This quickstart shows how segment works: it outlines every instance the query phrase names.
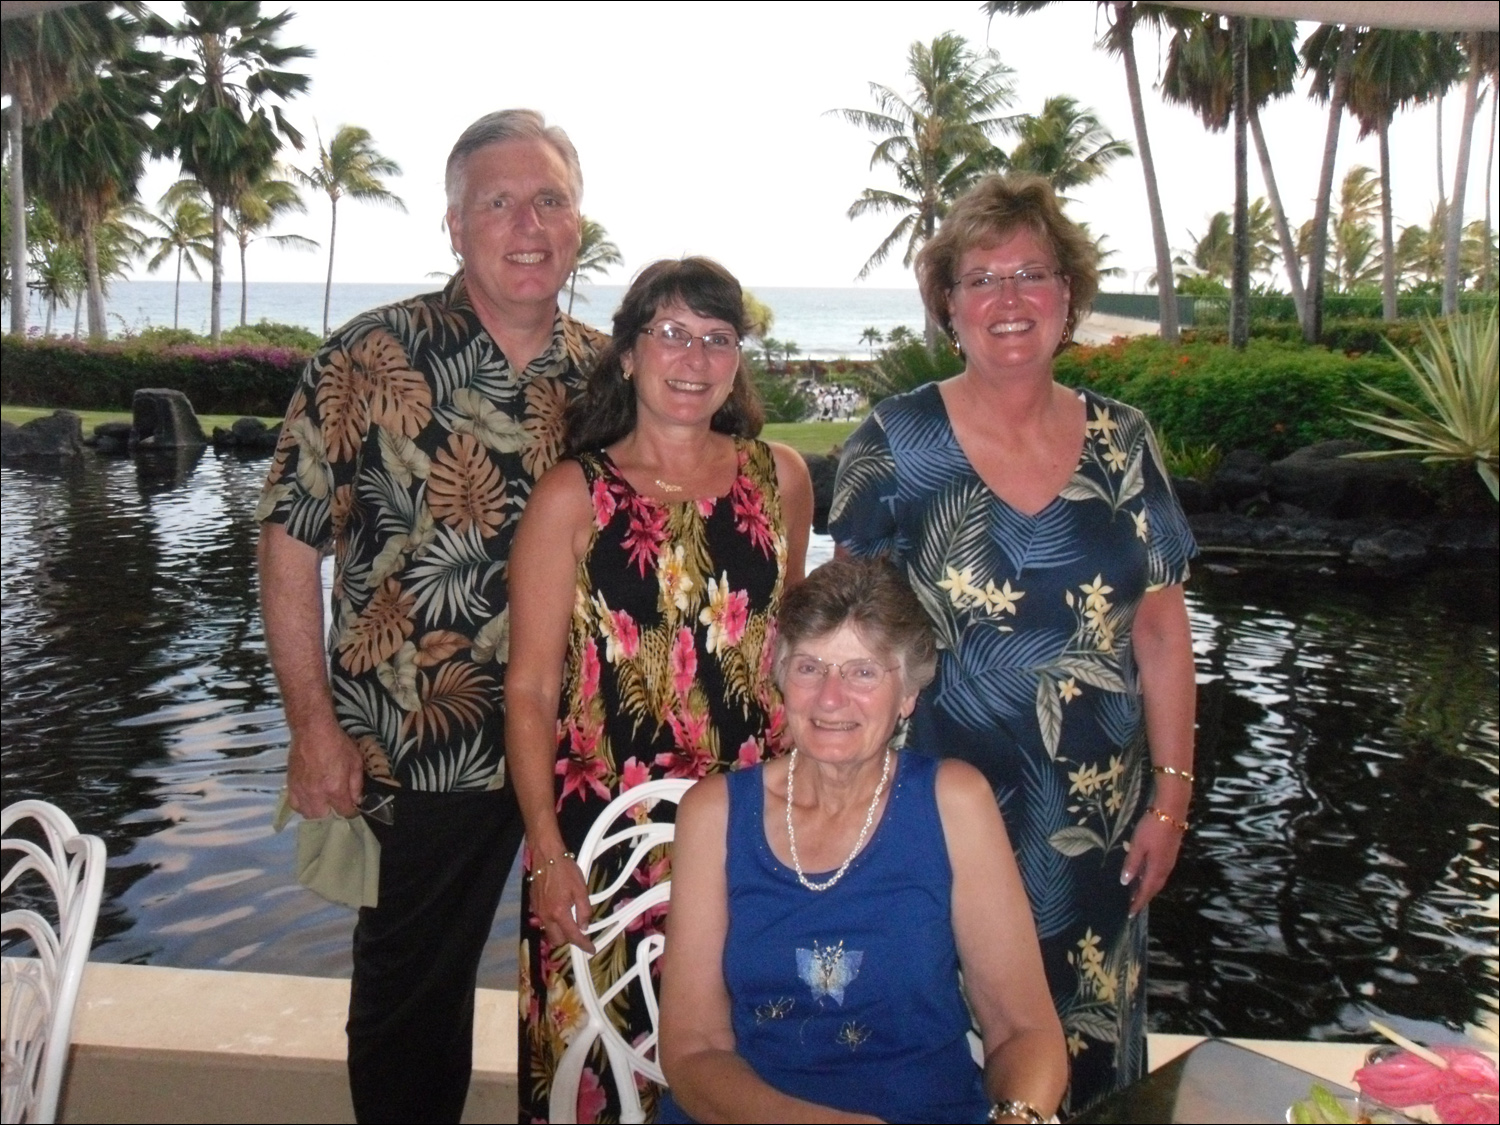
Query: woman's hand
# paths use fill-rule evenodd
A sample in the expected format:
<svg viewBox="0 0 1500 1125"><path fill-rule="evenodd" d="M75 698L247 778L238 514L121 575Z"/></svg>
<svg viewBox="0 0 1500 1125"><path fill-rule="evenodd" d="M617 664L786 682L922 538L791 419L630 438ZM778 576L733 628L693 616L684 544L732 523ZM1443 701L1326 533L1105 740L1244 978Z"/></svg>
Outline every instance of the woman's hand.
<svg viewBox="0 0 1500 1125"><path fill-rule="evenodd" d="M596 949L583 928L591 918L592 910L586 885L580 869L574 859L562 854L549 862L533 856L533 869L529 876L531 909L541 922L547 942L555 947L565 943L576 945L586 953L593 954Z"/></svg>
<svg viewBox="0 0 1500 1125"><path fill-rule="evenodd" d="M1138 914L1165 885L1175 865L1184 833L1179 827L1163 821L1148 810L1141 818L1131 838L1131 846L1122 872L1121 881L1123 885L1133 885L1129 911L1131 916Z"/></svg>

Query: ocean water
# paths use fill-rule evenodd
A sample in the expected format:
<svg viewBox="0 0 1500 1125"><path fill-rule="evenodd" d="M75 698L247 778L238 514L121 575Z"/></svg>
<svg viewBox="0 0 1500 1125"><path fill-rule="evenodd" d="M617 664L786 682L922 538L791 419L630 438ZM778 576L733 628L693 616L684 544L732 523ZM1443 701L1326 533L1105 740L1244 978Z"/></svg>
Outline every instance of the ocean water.
<svg viewBox="0 0 1500 1125"><path fill-rule="evenodd" d="M871 326L884 333L901 324L919 333L923 323L922 307L916 289L834 288L769 288L752 290L775 314L772 337L795 344L800 356L821 359L869 356L868 346L860 342L861 333ZM114 282L107 297L107 318L111 336L173 324L173 282L155 280ZM248 321L264 320L301 325L316 333L321 333L324 286L317 283L250 282L248 293ZM405 283L335 283L331 293L330 323L335 327L363 310L441 287L438 280ZM573 315L607 331L611 317L625 291L625 285L579 285ZM204 334L209 330L210 284L185 281L181 288L180 327ZM233 282L224 287L222 314L225 328L239 323L240 289ZM54 334L72 334L75 318L73 309L58 307L53 320ZM29 321L40 332L46 311L42 301L32 298ZM561 302L567 308L567 292Z"/></svg>

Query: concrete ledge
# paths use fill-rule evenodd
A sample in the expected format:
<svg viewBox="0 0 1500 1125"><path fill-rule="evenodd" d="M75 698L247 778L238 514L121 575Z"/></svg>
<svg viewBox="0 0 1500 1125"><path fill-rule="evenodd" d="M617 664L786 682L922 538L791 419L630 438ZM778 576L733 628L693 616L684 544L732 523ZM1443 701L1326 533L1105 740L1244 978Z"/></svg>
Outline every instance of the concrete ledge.
<svg viewBox="0 0 1500 1125"><path fill-rule="evenodd" d="M323 978L90 963L82 987L59 1118L62 1122L353 1122L345 1069L348 981ZM464 1117L465 1122L506 1122L516 1120L516 993L481 989L476 994L474 1077Z"/></svg>
<svg viewBox="0 0 1500 1125"><path fill-rule="evenodd" d="M346 1083L344 1026L348 999L348 981L278 975L91 963L85 975L74 1027L74 1043L59 1116L61 1122L352 1122L353 1116ZM474 1078L464 1118L466 1122L508 1122L516 1120L516 993L482 989L477 992ZM1348 1087L1370 1045L1235 1039L1234 1043ZM1148 1065L1153 1071L1201 1041L1201 1037L1153 1034L1148 1039Z"/></svg>

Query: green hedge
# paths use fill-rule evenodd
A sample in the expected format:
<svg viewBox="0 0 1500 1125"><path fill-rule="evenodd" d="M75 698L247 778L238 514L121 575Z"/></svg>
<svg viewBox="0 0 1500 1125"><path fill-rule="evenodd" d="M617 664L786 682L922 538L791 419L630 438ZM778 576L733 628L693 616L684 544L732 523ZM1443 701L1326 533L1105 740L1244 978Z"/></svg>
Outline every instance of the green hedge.
<svg viewBox="0 0 1500 1125"><path fill-rule="evenodd" d="M1364 382L1408 398L1417 392L1395 359L1374 355L1352 356L1328 349L1257 339L1243 352L1207 342L1171 346L1155 338L1137 338L1117 345L1071 348L1055 361L1056 376L1065 384L1089 388L1141 408L1157 428L1176 442L1197 445L1216 444L1221 452L1244 447L1278 459L1307 444L1339 437L1370 441L1372 435L1351 426L1340 407L1372 404L1360 387Z"/></svg>
<svg viewBox="0 0 1500 1125"><path fill-rule="evenodd" d="M0 342L0 400L9 405L45 406L83 410L131 410L134 391L141 388L169 388L184 391L197 413L273 417L283 414L309 353L293 348L243 345L216 349L191 345L153 348L127 342L94 346L72 341L22 340L7 335Z"/></svg>
<svg viewBox="0 0 1500 1125"><path fill-rule="evenodd" d="M1383 314L1382 297L1378 291L1372 293L1324 295L1323 321L1365 319L1380 319ZM1296 323L1296 306L1289 294L1251 295L1250 312L1252 321L1278 321ZM1403 294L1397 298L1398 317L1441 316L1441 296L1434 294ZM1194 324L1199 327L1227 323L1229 300L1227 294L1221 301L1200 295L1194 297ZM1497 299L1493 292L1465 292L1458 295L1459 312L1493 308Z"/></svg>
<svg viewBox="0 0 1500 1125"><path fill-rule="evenodd" d="M1353 355L1369 353L1388 358L1391 354L1383 342L1387 339L1405 352L1423 344L1424 338L1421 321L1411 320L1389 323L1377 319L1355 319L1325 322L1320 343L1329 349ZM1258 321L1251 324L1251 338L1271 340L1291 344L1301 344L1301 327L1294 321ZM1227 344L1227 328L1219 325L1183 330L1182 337L1184 343Z"/></svg>

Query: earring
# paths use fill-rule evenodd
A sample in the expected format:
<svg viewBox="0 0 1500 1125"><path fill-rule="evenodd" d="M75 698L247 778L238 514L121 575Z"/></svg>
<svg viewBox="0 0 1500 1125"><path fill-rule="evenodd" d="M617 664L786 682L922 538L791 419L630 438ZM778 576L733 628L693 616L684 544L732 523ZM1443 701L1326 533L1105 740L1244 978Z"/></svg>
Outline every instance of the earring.
<svg viewBox="0 0 1500 1125"><path fill-rule="evenodd" d="M622 366L622 375L624 380L628 382L633 378L633 373Z"/></svg>

